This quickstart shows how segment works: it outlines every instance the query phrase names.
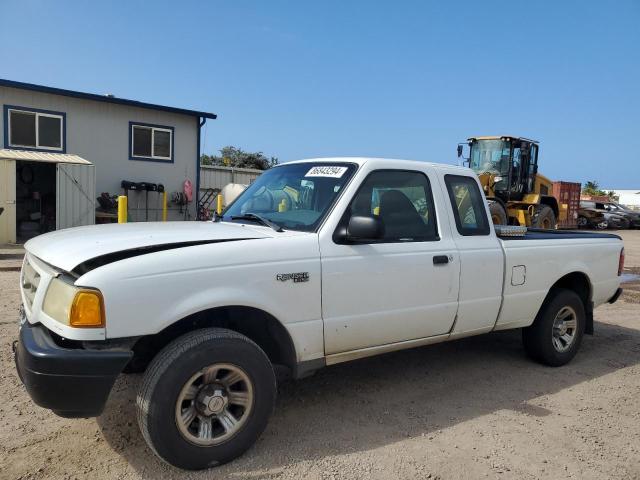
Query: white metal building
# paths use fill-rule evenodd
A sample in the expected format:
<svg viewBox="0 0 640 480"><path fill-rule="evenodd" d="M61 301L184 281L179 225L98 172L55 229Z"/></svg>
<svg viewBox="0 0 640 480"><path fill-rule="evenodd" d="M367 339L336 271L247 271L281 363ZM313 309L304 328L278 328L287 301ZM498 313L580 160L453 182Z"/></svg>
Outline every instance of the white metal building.
<svg viewBox="0 0 640 480"><path fill-rule="evenodd" d="M632 208L640 210L640 189L627 190L605 189L605 191L613 190L619 198L618 203L625 205Z"/></svg>
<svg viewBox="0 0 640 480"><path fill-rule="evenodd" d="M261 170L255 169L230 167L215 165L201 165L200 182L200 189L205 190L210 188L215 189L221 189L226 185L230 183L247 185L251 184L254 180L264 172Z"/></svg>
<svg viewBox="0 0 640 480"><path fill-rule="evenodd" d="M200 176L200 132L206 120L216 118L215 114L129 100L107 95L99 95L0 79L0 147L3 151L0 158L0 238L0 244L19 242L46 231L94 222L96 197L104 192L110 195L123 195L122 181L162 184L169 197L174 192L182 192L185 179L193 185L193 199L189 204L169 202L168 220L195 219ZM157 219L161 206L160 197L156 192L129 192L129 220L134 221Z"/></svg>

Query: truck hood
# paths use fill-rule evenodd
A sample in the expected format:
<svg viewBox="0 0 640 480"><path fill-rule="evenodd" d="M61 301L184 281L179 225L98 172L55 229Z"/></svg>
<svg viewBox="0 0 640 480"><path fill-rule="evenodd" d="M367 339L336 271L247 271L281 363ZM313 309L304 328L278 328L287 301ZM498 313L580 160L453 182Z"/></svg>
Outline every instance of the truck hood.
<svg viewBox="0 0 640 480"><path fill-rule="evenodd" d="M123 252L129 252L129 254L115 258L111 261L119 259L159 250L184 247L198 244L266 238L273 237L269 228L230 223L196 222L146 222L144 223L110 224L79 227L51 232L31 239L25 245L26 251L54 267L70 272L80 265L91 260Z"/></svg>

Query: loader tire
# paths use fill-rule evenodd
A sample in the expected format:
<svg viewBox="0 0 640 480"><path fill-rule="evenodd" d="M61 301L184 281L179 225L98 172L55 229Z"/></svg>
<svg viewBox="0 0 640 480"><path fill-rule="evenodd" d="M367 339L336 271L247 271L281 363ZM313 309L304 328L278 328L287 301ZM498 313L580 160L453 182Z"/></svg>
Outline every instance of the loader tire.
<svg viewBox="0 0 640 480"><path fill-rule="evenodd" d="M547 205L538 205L535 210L534 214L532 218L532 227L536 228L545 229L556 229L556 217L551 207Z"/></svg>
<svg viewBox="0 0 640 480"><path fill-rule="evenodd" d="M494 201L489 203L489 208L492 221L494 225L508 225L508 220L507 214L503 206L498 202Z"/></svg>

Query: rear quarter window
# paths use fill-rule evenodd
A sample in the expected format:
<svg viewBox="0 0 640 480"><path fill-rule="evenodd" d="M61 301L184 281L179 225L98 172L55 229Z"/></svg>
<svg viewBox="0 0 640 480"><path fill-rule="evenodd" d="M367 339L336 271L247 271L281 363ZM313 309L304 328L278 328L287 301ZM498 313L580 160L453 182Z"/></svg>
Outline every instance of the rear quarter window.
<svg viewBox="0 0 640 480"><path fill-rule="evenodd" d="M445 181L454 216L457 229L461 235L466 236L489 235L490 231L487 214L485 208L483 195L478 187L477 183L473 178L464 176L452 175L445 175Z"/></svg>

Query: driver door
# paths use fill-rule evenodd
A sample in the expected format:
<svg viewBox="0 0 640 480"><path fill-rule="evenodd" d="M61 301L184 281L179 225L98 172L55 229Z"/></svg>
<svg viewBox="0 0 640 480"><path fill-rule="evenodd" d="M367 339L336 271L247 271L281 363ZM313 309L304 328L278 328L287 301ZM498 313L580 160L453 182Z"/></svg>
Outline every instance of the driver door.
<svg viewBox="0 0 640 480"><path fill-rule="evenodd" d="M332 231L321 233L320 242L322 273L322 306L325 340L325 355L333 354L445 334L451 330L457 310L460 266L458 253L451 237L447 217L440 224L436 209L436 203L443 205L442 193L438 187L438 182L422 171L400 170L377 170L370 172L343 213L338 229L344 227L352 215L377 215L384 221L386 234L382 239L363 243L345 243L337 240Z"/></svg>

